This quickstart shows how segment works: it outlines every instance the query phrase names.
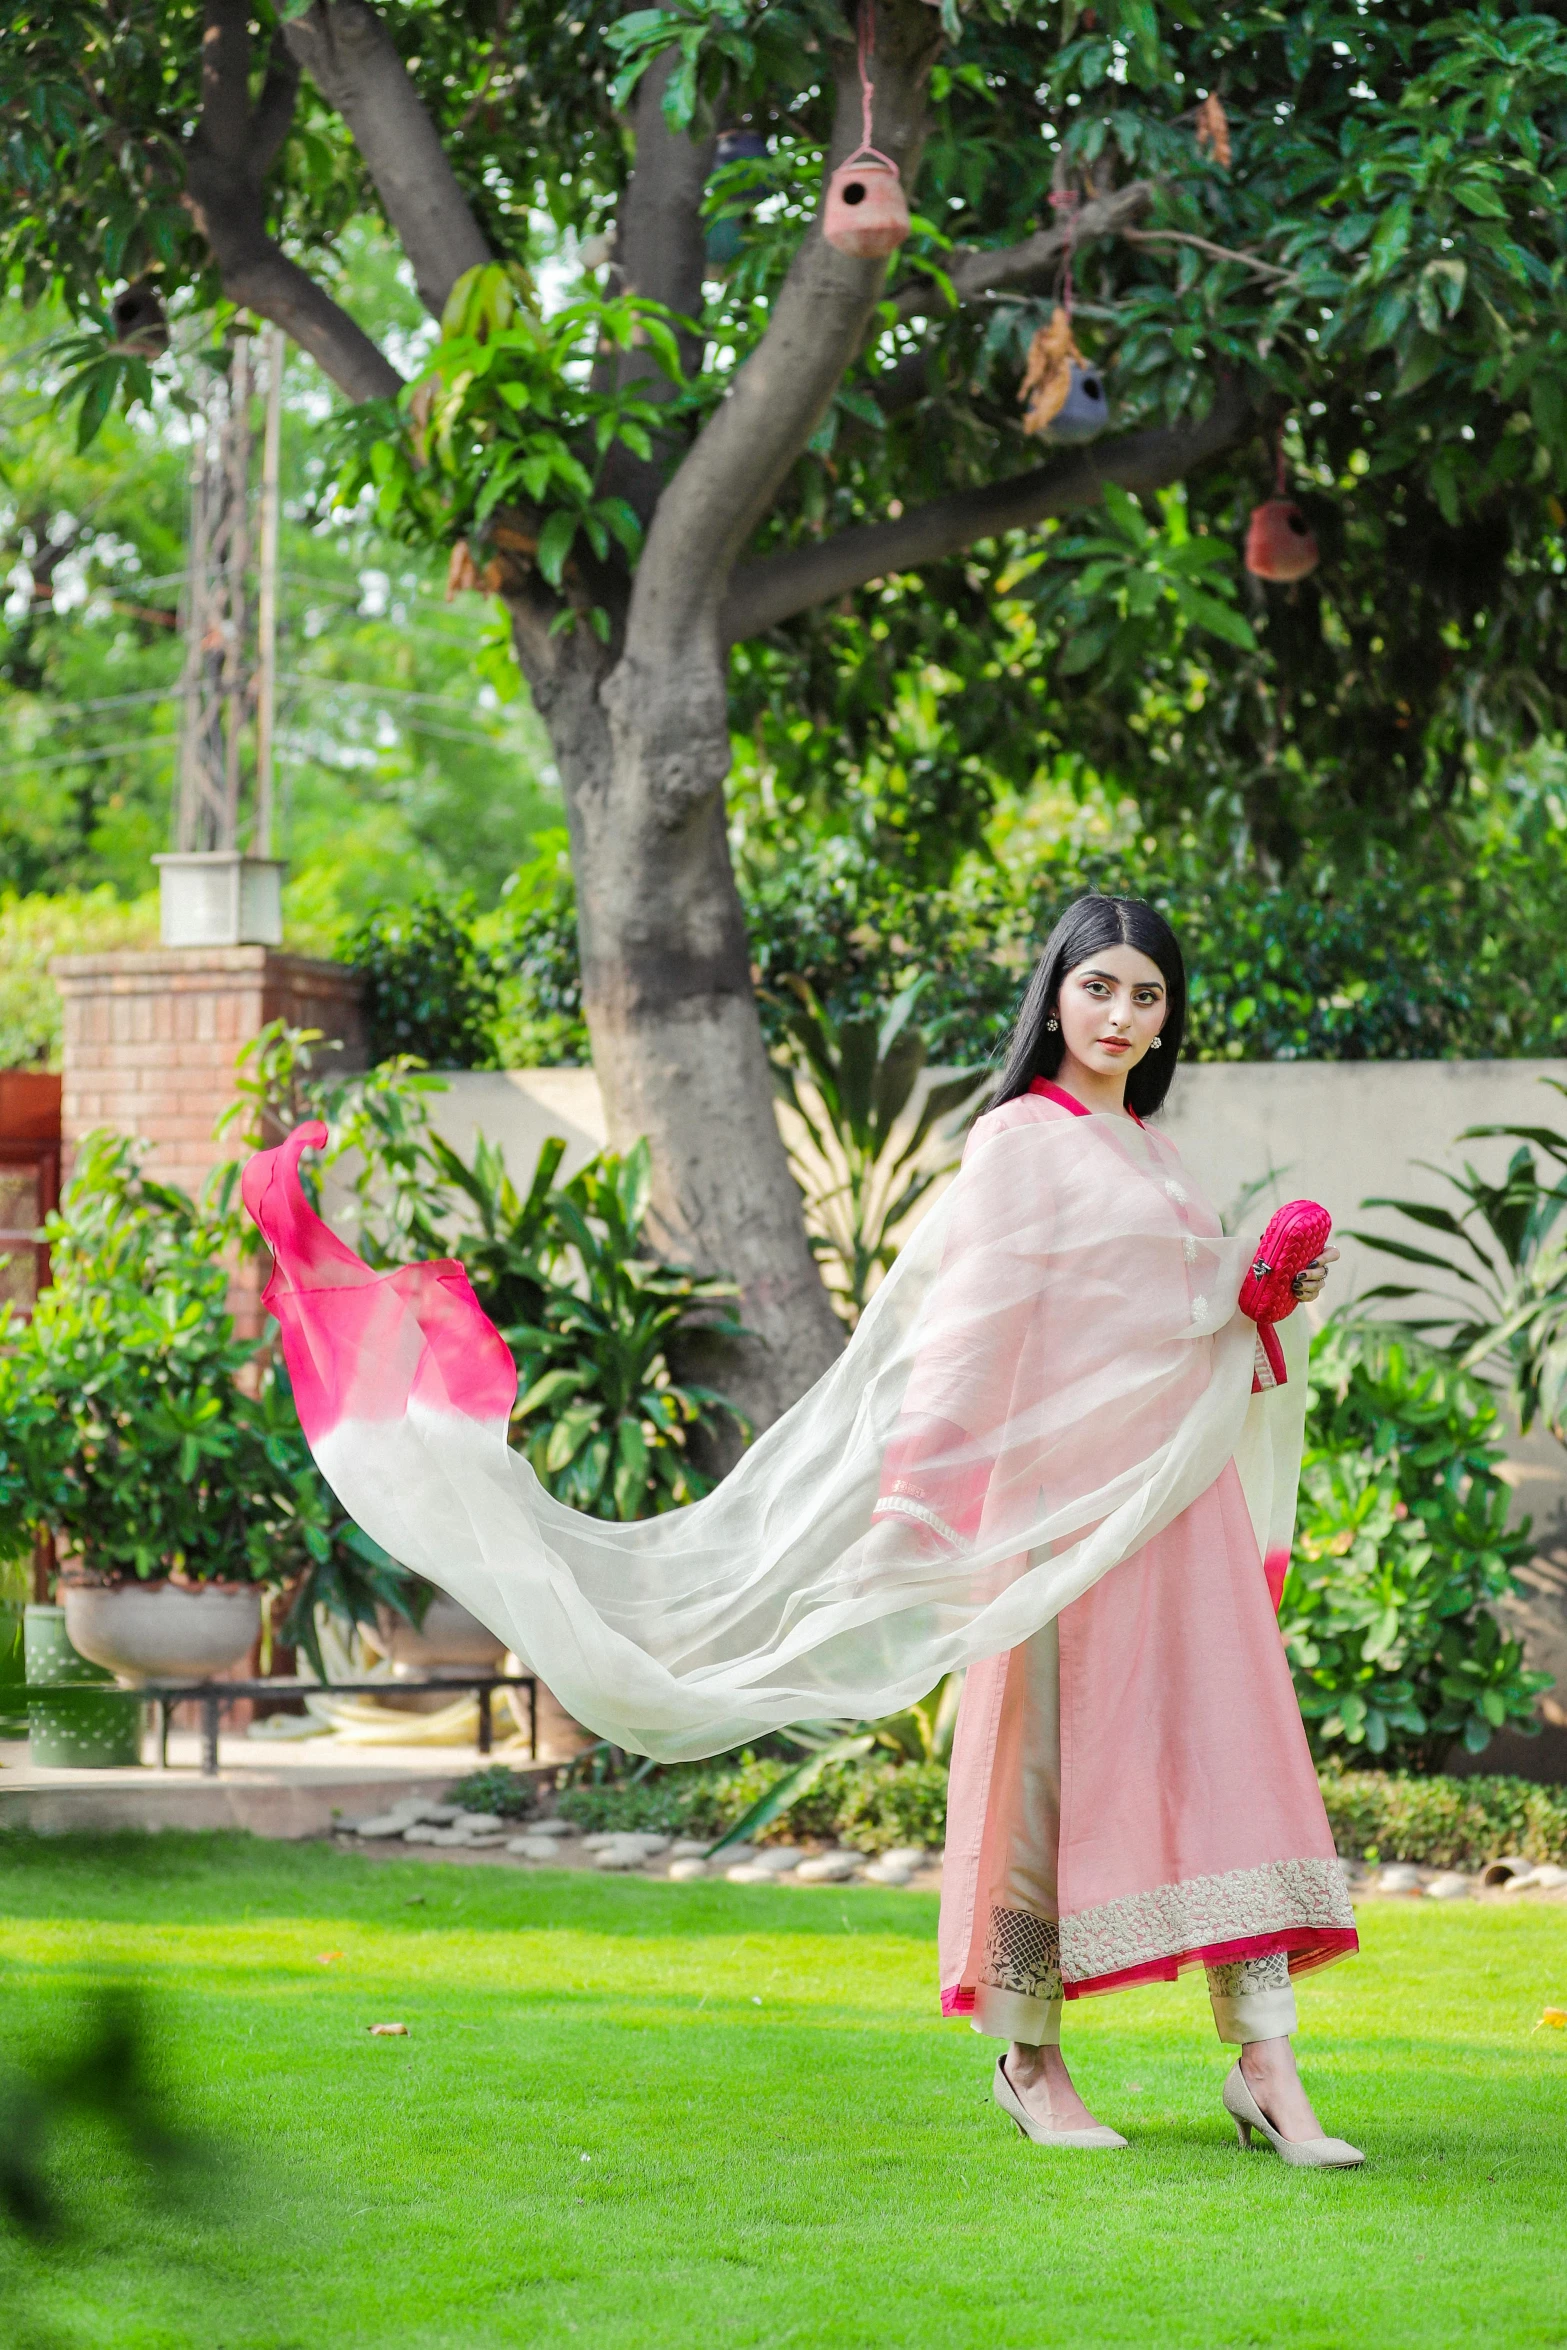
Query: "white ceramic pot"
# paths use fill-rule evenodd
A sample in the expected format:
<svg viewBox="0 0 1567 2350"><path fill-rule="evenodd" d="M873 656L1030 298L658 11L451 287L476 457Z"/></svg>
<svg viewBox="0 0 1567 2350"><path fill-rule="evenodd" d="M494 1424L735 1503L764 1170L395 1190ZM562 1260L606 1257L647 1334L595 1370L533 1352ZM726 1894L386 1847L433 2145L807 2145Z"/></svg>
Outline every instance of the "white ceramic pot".
<svg viewBox="0 0 1567 2350"><path fill-rule="evenodd" d="M242 1662L259 1638L261 1594L257 1586L234 1584L183 1586L164 1581L67 1585L61 1590L68 1638L78 1652L128 1682L211 1678Z"/></svg>
<svg viewBox="0 0 1567 2350"><path fill-rule="evenodd" d="M381 1649L395 1667L415 1677L438 1674L444 1669L499 1670L507 1646L458 1602L438 1590L433 1596L418 1631L392 1609L382 1608L377 1615Z"/></svg>

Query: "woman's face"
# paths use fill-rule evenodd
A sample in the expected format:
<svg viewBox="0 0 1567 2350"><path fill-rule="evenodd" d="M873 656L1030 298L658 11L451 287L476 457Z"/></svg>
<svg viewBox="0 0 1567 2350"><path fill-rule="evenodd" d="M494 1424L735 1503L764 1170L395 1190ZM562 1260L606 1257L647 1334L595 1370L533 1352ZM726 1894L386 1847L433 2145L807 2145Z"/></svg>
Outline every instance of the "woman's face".
<svg viewBox="0 0 1567 2350"><path fill-rule="evenodd" d="M1098 1076L1123 1076L1147 1054L1166 1021L1168 1009L1167 987L1156 962L1127 944L1105 948L1071 970L1063 980L1056 1008L1067 1054Z"/></svg>

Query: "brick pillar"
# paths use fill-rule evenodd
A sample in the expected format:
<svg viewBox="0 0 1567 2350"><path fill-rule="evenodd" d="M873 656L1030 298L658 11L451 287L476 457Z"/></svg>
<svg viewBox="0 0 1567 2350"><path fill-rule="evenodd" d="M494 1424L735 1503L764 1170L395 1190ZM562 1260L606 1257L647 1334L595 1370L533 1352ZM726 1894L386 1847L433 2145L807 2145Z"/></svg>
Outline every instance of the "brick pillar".
<svg viewBox="0 0 1567 2350"><path fill-rule="evenodd" d="M275 1018L343 1040L345 1051L333 1061L346 1071L364 1067L360 976L347 967L254 944L226 947L134 950L59 958L51 967L64 1001L62 1137L68 1170L74 1143L104 1126L151 1142L148 1171L197 1195L211 1169L234 1148L211 1138L215 1120L234 1098L235 1055Z"/></svg>

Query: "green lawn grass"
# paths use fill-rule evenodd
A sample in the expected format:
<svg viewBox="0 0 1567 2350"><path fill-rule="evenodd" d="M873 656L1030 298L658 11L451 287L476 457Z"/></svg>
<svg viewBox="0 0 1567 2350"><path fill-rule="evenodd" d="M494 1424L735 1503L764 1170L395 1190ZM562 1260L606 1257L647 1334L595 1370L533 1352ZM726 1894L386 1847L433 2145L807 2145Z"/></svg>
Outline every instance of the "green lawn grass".
<svg viewBox="0 0 1567 2350"><path fill-rule="evenodd" d="M1367 2148L1362 2173L1302 2174L1238 2147L1217 2098L1227 2059L1214 2039L1200 1980L1083 2004L1070 2014L1068 2051L1089 2102L1133 2139L1120 2156L1050 2155L1023 2142L989 2102L990 2045L934 2013L934 1899L914 1893L692 1886L364 1860L326 1848L168 1835L0 1844L0 2057L23 2059L68 2040L90 1984L111 1975L146 1986L170 2106L207 2144L200 2197L183 2203L118 2181L106 2139L70 2137L60 2157L80 2221L75 2236L46 2251L5 2248L6 2350L588 2350L1036 2350L1045 2345L1300 2345L1302 2350L1567 2344L1567 2034L1533 2028L1544 2004L1567 2001L1567 1910L1372 1903L1361 1911L1363 1955L1303 1987L1302 2058L1325 2124ZM396 2019L408 2039L370 2039L370 2023Z"/></svg>

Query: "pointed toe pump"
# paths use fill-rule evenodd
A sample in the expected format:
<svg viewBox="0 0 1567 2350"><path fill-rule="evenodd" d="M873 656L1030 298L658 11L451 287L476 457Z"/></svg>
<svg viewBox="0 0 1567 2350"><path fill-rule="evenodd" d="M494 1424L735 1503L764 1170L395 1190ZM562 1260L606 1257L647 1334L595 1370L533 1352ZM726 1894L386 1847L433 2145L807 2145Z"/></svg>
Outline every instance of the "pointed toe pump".
<svg viewBox="0 0 1567 2350"><path fill-rule="evenodd" d="M1255 2101L1238 2062L1227 2077L1222 2094L1224 2106L1235 2122L1241 2148L1249 2148L1253 2131L1259 2132L1287 2165L1298 2167L1358 2167L1364 2163L1364 2153L1340 2138L1328 2137L1302 2141L1286 2139L1272 2126Z"/></svg>
<svg viewBox="0 0 1567 2350"><path fill-rule="evenodd" d="M1112 2150L1126 2148L1128 2140L1106 2125L1057 2130L1042 2125L1026 2109L1006 2073L1004 2056L998 2058L993 2081L993 2094L996 2102L1016 2125L1022 2134L1036 2144L1080 2150Z"/></svg>

